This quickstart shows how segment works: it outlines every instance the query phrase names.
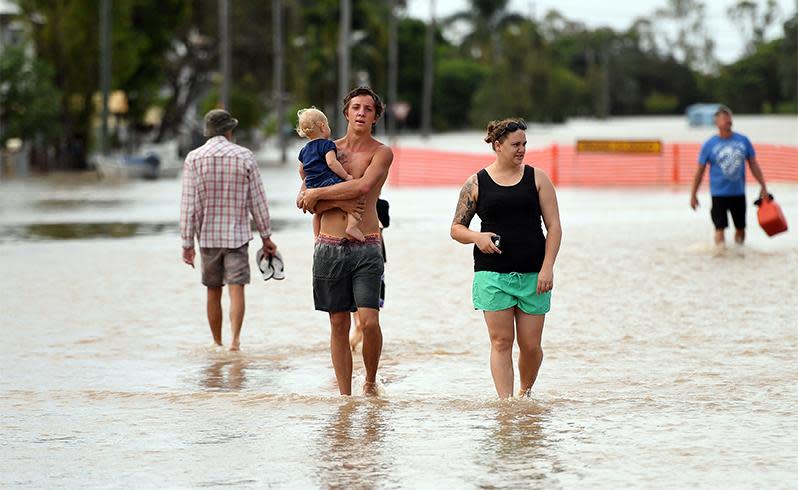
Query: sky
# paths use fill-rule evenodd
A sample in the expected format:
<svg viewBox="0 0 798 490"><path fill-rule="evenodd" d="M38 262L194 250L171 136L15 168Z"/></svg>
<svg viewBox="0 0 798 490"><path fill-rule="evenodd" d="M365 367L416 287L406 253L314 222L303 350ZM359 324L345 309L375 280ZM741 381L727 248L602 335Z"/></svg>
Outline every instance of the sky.
<svg viewBox="0 0 798 490"><path fill-rule="evenodd" d="M626 30L637 17L648 16L657 9L666 6L666 0L605 1L597 0L510 0L510 10L527 15L533 12L536 17L541 18L551 9L556 9L569 19L581 22L593 28L606 26L619 30ZM726 13L729 7L735 4L738 0L705 0L707 15L708 31L715 34L716 46L715 54L722 63L734 61L742 55L744 45L737 28L728 17ZM436 16L443 17L466 8L468 4L468 0L436 0ZM430 0L408 0L408 16L427 20L430 16ZM796 11L796 0L777 0L782 15L777 28L768 33L771 38L782 33L781 23ZM766 0L758 0L759 5L764 5Z"/></svg>

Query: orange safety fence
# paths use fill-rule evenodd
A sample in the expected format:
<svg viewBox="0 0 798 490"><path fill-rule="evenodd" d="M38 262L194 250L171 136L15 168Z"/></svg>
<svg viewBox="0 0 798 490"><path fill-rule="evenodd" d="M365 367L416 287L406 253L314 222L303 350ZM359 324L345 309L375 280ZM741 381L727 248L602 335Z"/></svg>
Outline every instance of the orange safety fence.
<svg viewBox="0 0 798 490"><path fill-rule="evenodd" d="M568 186L622 186L677 185L691 183L697 167L697 159L701 144L697 143L665 143L661 154L595 153L577 152L574 145L554 145L541 149L531 149L526 152L525 163L541 168L550 176L555 185ZM394 149L394 158L389 177L389 183L394 186L459 186L472 174L490 163L494 157L489 153L474 153L439 151L399 147ZM798 146L760 144L755 146L758 161L768 182L798 182ZM746 174L749 181L754 180L749 169Z"/></svg>

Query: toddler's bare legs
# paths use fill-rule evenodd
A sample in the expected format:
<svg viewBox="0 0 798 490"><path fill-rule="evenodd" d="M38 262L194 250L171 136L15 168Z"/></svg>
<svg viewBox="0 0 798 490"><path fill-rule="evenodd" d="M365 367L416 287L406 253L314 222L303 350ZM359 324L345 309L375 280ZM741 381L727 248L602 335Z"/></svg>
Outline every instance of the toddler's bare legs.
<svg viewBox="0 0 798 490"><path fill-rule="evenodd" d="M347 214L347 223L346 234L351 237L359 241L365 241L365 237L361 231L358 227L360 222L351 214Z"/></svg>

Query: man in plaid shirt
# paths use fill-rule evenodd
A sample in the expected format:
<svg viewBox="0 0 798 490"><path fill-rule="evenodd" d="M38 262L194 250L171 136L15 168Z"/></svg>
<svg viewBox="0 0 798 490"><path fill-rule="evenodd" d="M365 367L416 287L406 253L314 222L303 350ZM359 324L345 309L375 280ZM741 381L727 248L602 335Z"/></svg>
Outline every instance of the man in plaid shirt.
<svg viewBox="0 0 798 490"><path fill-rule="evenodd" d="M232 331L231 351L239 350L241 331L245 308L244 286L250 282L248 243L253 237L250 222L250 213L262 238L264 255L273 255L277 249L270 237L271 233L268 207L258 166L251 151L232 142L232 132L239 122L225 110L212 110L205 115L204 135L209 138L205 144L189 153L186 158L183 173L180 222L184 262L193 267L195 258L194 237L198 239L202 264L202 282L207 288L207 315L214 343L222 346L222 309L221 304L222 286L229 285L231 327Z"/></svg>

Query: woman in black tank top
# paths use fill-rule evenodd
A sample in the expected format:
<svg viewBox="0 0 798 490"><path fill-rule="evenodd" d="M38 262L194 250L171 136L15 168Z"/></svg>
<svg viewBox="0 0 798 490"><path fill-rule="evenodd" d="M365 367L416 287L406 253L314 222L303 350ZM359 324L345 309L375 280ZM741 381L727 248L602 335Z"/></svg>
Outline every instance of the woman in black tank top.
<svg viewBox="0 0 798 490"><path fill-rule="evenodd" d="M541 342L545 313L549 311L553 277L553 269L562 236L556 194L552 183L545 173L523 163L526 145L525 124L520 118L490 122L485 139L496 153L496 161L468 179L462 188L451 230L452 238L464 244L474 244L474 265L473 302L475 309L483 310L491 342L491 370L499 398L513 397L514 371L512 360L512 348L516 337L520 351L518 367L521 379L520 396L528 396L537 376L543 357ZM481 220L481 232L470 230L469 224L476 214ZM547 228L545 236L541 224Z"/></svg>

